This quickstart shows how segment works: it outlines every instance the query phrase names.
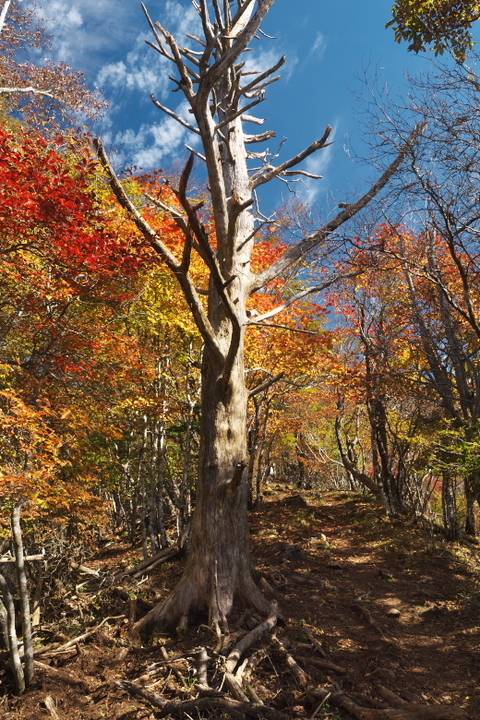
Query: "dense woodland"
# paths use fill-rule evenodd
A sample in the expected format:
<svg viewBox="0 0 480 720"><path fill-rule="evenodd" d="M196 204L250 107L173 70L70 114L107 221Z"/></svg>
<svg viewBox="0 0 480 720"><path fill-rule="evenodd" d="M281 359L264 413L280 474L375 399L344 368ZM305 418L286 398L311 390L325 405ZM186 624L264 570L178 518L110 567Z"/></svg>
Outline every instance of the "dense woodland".
<svg viewBox="0 0 480 720"><path fill-rule="evenodd" d="M423 532L464 548L476 559L480 514L480 444L479 89L469 28L479 15L478 3L397 2L393 8L392 37L417 52L430 50L449 59L412 83L403 105L382 97L367 107L375 179L364 195L343 203L324 225L314 226L309 208L296 200L269 218L259 212L256 191L263 184L302 176L301 161L329 145L330 128L301 154L282 162L257 151L273 131L244 135L245 116L262 100L284 59L266 72L242 75L242 54L256 35L273 0L197 3L204 36L176 39L144 8L154 50L170 60L177 88L191 105L193 131L202 141L179 173L116 171L100 140L75 130L79 118L95 118L106 107L74 69L51 62L40 67L29 59L29 48L48 48L49 38L32 5L7 0L0 11L0 619L3 638L0 666L4 697L36 687L39 667L31 637L47 644L41 628L55 622L61 596L82 586L96 598L114 590L126 606L134 643L167 631L183 638L190 627L209 626L225 668L221 687L212 679L206 640L198 652L196 694L167 700L135 683L123 683L122 690L161 710L159 716L268 718L328 716L328 697L342 717L446 720L468 717L461 705L435 704L385 691L379 704L353 701L342 686L317 683L316 689L280 639L268 636L302 692L311 692L304 710L301 699L283 709L243 685L239 662L279 621L289 622L278 595L289 578L253 569L249 548L248 514L266 524L272 492L296 497L301 511L328 489L374 505L393 539L400 524L405 542ZM135 586L121 588L121 582L186 556L185 569L165 594L152 592L160 604L142 602ZM117 567L96 567L93 560L104 547L118 546ZM338 673L306 625L307 640L318 646L317 668ZM97 625L109 611L103 599L86 626ZM359 598L357 611L387 639ZM41 712L63 717L49 695ZM265 656L249 656L249 676ZM157 716L112 712L112 719ZM154 98L159 110L175 115Z"/></svg>

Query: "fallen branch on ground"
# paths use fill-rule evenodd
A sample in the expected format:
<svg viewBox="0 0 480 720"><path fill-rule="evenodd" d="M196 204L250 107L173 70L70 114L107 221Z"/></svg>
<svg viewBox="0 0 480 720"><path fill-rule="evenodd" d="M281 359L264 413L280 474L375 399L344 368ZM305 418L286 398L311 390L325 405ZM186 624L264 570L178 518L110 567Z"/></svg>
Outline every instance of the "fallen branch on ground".
<svg viewBox="0 0 480 720"><path fill-rule="evenodd" d="M336 665L336 664L323 659L321 659L297 653L300 660L304 663L309 663L315 667L324 670L338 674L343 675L347 674L347 669L341 666Z"/></svg>
<svg viewBox="0 0 480 720"><path fill-rule="evenodd" d="M136 577L140 574L144 574L147 569L150 570L162 563L167 561L179 554L181 550L178 546L172 546L174 547L165 548L149 558L148 558L131 568L119 572L114 575L114 582L124 577L132 576Z"/></svg>
<svg viewBox="0 0 480 720"><path fill-rule="evenodd" d="M72 639L60 646L53 649L42 649L35 653L38 656L45 656L57 654L66 650L67 649L72 647L78 643L83 641L97 632L103 625L112 620L125 619L125 615L119 615L117 616L110 616L104 619L101 623L78 636Z"/></svg>

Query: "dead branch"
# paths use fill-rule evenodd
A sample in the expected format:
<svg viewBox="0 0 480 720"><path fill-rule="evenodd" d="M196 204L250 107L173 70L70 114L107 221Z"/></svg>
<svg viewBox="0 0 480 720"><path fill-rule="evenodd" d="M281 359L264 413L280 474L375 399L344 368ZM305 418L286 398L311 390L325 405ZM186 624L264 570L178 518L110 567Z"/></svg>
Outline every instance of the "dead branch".
<svg viewBox="0 0 480 720"><path fill-rule="evenodd" d="M30 555L24 556L24 562L35 561L45 561L45 554L36 554L34 555ZM17 561L13 556L9 555L0 558L0 564L9 563L14 563Z"/></svg>
<svg viewBox="0 0 480 720"><path fill-rule="evenodd" d="M304 237L302 241L285 252L284 255L253 279L250 290L251 294L263 287L286 270L294 263L314 249L338 228L352 218L371 202L371 201L387 184L400 167L425 127L425 123L421 122L414 129L397 156L367 192L356 202L348 205L330 221L314 233Z"/></svg>
<svg viewBox="0 0 480 720"><path fill-rule="evenodd" d="M347 669L332 662L314 657L313 658L302 654L297 653L304 664L305 663L309 663L314 666L314 667L341 675L347 674Z"/></svg>
<svg viewBox="0 0 480 720"><path fill-rule="evenodd" d="M251 676L256 667L264 660L267 655L267 651L264 647L251 654L251 656L236 670L235 677L241 682L247 682Z"/></svg>
<svg viewBox="0 0 480 720"><path fill-rule="evenodd" d="M5 19L11 2L11 0L5 0L4 5L0 14L0 34L2 31L5 23Z"/></svg>
<svg viewBox="0 0 480 720"><path fill-rule="evenodd" d="M270 605L270 612L266 620L258 625L241 639L229 654L226 660L225 665L226 671L233 673L241 657L247 649L267 632L274 628L277 622L278 610L278 605L276 601L272 601Z"/></svg>
<svg viewBox="0 0 480 720"><path fill-rule="evenodd" d="M390 690L381 685L377 685L376 689L378 694L392 706L395 707L403 707L409 703L401 698Z"/></svg>
<svg viewBox="0 0 480 720"><path fill-rule="evenodd" d="M207 687L209 686L207 673L208 663L210 659L208 655L207 651L205 647L200 647L196 655L196 661L197 677L200 685Z"/></svg>
<svg viewBox="0 0 480 720"><path fill-rule="evenodd" d="M376 622L373 618L368 610L359 601L355 601L352 606L354 608L359 611L362 617L370 627L371 627L385 640L390 640L385 635L382 629Z"/></svg>
<svg viewBox="0 0 480 720"><path fill-rule="evenodd" d="M224 675L225 684L228 688L232 696L237 700L244 702L250 702L249 697L243 689L240 683L232 673L226 672Z"/></svg>
<svg viewBox="0 0 480 720"><path fill-rule="evenodd" d="M276 167L267 166L256 173L251 179L251 188L255 189L262 185L283 174L284 172L297 165L312 154L329 145L327 141L332 131L332 127L328 125L323 136L320 140L314 142L307 148L289 160Z"/></svg>
<svg viewBox="0 0 480 720"><path fill-rule="evenodd" d="M319 642L315 637L312 632L308 626L304 625L303 630L309 639L314 649L324 658L328 657L327 656L323 648Z"/></svg>
<svg viewBox="0 0 480 720"><path fill-rule="evenodd" d="M76 571L80 574L87 575L96 578L100 578L100 573L96 570L84 565L73 562L72 561L71 566L72 570Z"/></svg>
<svg viewBox="0 0 480 720"><path fill-rule="evenodd" d="M265 381L258 385L256 387L249 391L249 398L251 398L267 389L274 384L280 380L285 376L285 372L282 371L276 375L266 379Z"/></svg>
<svg viewBox="0 0 480 720"><path fill-rule="evenodd" d="M22 93L24 94L29 93L47 97L59 101L53 94L48 91L39 89L32 86L22 88L20 87L0 87L0 94L7 94Z"/></svg>
<svg viewBox="0 0 480 720"><path fill-rule="evenodd" d="M112 620L125 619L125 615L119 615L117 616L111 616L104 618L101 623L78 636L72 639L60 646L55 648L54 650L42 649L35 653L38 656L47 656L52 654L56 654L74 646L78 643L83 641L96 633L103 625Z"/></svg>
<svg viewBox="0 0 480 720"><path fill-rule="evenodd" d="M249 321L249 325L262 325L266 319L273 317L298 301L309 295L322 292L336 283L340 280L355 277L361 273L355 272L342 275L334 274L322 284L307 288L297 293L282 303L266 313L259 315L253 320Z"/></svg>
<svg viewBox="0 0 480 720"><path fill-rule="evenodd" d="M278 638L274 637L272 639L272 644L275 649L288 668L297 683L301 688L305 689L308 684L308 677L292 656L290 655L285 647Z"/></svg>
<svg viewBox="0 0 480 720"><path fill-rule="evenodd" d="M267 131L263 133L255 135L245 135L244 140L246 144L250 144L261 143L273 138L276 137L276 133L273 131Z"/></svg>
<svg viewBox="0 0 480 720"><path fill-rule="evenodd" d="M136 567L136 571L132 574L132 578L135 579L153 570L159 565L169 561L176 557L182 550L177 546L172 546L174 547L166 548L150 558L148 564L144 561ZM139 566L143 564L143 568Z"/></svg>
<svg viewBox="0 0 480 720"><path fill-rule="evenodd" d="M46 708L50 714L53 719L54 720L60 720L60 716L57 712L55 703L53 697L49 695L45 697L44 701L43 701Z"/></svg>
<svg viewBox="0 0 480 720"><path fill-rule="evenodd" d="M164 260L168 267L177 279L182 289L190 308L196 324L205 342L220 365L224 363L225 357L217 341L215 333L199 297L196 292L195 287L188 274L183 272L181 264L155 231L145 219L128 196L120 182L110 162L103 145L99 138L95 138L94 145L101 163L107 173L112 190L119 203L129 214L142 234L152 247Z"/></svg>
<svg viewBox="0 0 480 720"><path fill-rule="evenodd" d="M240 90L240 94L244 94L261 88L257 87L271 75L284 65L286 61L286 56L282 56L276 64L269 69L262 73L254 80L250 83L245 86Z"/></svg>

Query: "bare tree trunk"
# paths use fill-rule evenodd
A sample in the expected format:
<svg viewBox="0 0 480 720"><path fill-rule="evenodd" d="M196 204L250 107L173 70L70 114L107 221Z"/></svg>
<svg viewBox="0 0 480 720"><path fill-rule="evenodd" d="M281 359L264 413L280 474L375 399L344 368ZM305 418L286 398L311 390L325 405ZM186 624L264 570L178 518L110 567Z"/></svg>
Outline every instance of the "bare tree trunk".
<svg viewBox="0 0 480 720"><path fill-rule="evenodd" d="M185 237L181 257L174 254L129 198L112 167L99 140L96 147L118 201L128 211L136 225L178 281L205 345L202 368L202 420L198 488L190 551L185 573L169 598L141 621L137 629L148 633L155 625L184 626L196 611L207 611L212 622L223 625L236 600L242 605L267 610L266 603L253 581L250 564L247 513L247 494L246 392L243 357L246 326L263 321L261 315L250 321L246 313L246 301L314 249L370 202L397 170L422 128L417 128L403 150L362 198L346 206L328 223L287 250L279 259L255 276L250 268L256 234L266 222L252 212L258 187L276 178L309 173L292 169L309 156L327 145L331 130L328 126L322 138L294 157L276 166L267 152L260 168L248 168L246 142L262 142L274 136L272 132L245 137L243 122L263 123L263 119L253 118L247 113L264 99L265 87L279 78L272 75L286 62L283 57L268 71L246 72L241 57L256 35L274 0L240 0L222 3L200 0L194 3L201 20L203 38L190 37L189 44L198 42L197 51L184 47L159 23L147 16L155 38L154 48L175 66L179 79L174 81L189 105L191 118L186 120L151 96L156 106L202 139L202 153L192 149L175 194L182 208L169 206L163 195L148 200L169 214ZM191 203L186 193L195 155L205 162L215 228L216 249L199 214L199 205ZM208 306L203 303L190 275L191 255L197 252L209 275ZM308 294L304 291L288 300L288 305ZM273 314L287 307L284 302ZM321 291L323 284L310 290Z"/></svg>
<svg viewBox="0 0 480 720"><path fill-rule="evenodd" d="M264 612L269 607L252 579L249 549L248 523L246 509L248 489L247 481L246 412L247 395L243 375L243 357L239 354L235 362L227 393L223 387L221 369L206 352L203 363L203 406L206 410L202 415L201 437L200 473L196 506L194 515L191 548L183 577L165 603L154 609L142 624L141 630L147 634L157 624L173 627L187 625L193 613L204 612L211 622L224 626L236 599L241 606L253 607Z"/></svg>
<svg viewBox="0 0 480 720"><path fill-rule="evenodd" d="M26 688L25 677L18 650L18 639L15 624L15 609L12 596L6 579L0 572L0 590L3 597L2 608L0 608L0 614L2 617L2 631L7 639L7 648L10 654L10 661L14 678L16 694L20 695L24 693Z"/></svg>
<svg viewBox="0 0 480 720"><path fill-rule="evenodd" d="M466 506L465 529L465 533L472 537L476 537L476 523L475 512L477 501L479 496L478 489L479 479L477 474L473 475L466 477L464 482Z"/></svg>
<svg viewBox="0 0 480 720"><path fill-rule="evenodd" d="M445 532L448 539L452 541L457 541L459 538L459 529L455 491L454 483L452 478L448 471L443 473L442 500L444 523Z"/></svg>
<svg viewBox="0 0 480 720"><path fill-rule="evenodd" d="M27 688L30 685L34 676L33 646L31 621L30 604L24 557L22 534L20 524L20 513L24 500L18 502L13 509L11 523L12 527L13 543L19 587L19 591L22 614L22 623L24 654L24 668L25 684Z"/></svg>

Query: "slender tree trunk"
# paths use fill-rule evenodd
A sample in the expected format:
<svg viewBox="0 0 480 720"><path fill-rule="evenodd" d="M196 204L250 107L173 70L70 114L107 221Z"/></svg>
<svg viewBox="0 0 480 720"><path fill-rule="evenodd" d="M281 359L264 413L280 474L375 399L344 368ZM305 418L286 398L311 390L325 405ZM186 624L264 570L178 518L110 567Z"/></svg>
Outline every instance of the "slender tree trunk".
<svg viewBox="0 0 480 720"><path fill-rule="evenodd" d="M12 516L11 520L15 561L19 587L19 591L22 614L22 626L24 653L24 668L25 684L27 688L30 685L34 676L33 646L31 620L30 603L24 557L22 533L20 523L20 513L24 500L17 502L12 512Z"/></svg>
<svg viewBox="0 0 480 720"><path fill-rule="evenodd" d="M443 512L444 522L444 526L447 538L452 541L457 541L459 537L459 530L457 510L454 482L451 476L447 471L443 474L442 497Z"/></svg>
<svg viewBox="0 0 480 720"><path fill-rule="evenodd" d="M479 494L477 490L479 482L479 479L477 475L466 477L464 482L465 492L466 508L465 529L465 533L473 537L476 537L476 525L475 510Z"/></svg>
<svg viewBox="0 0 480 720"><path fill-rule="evenodd" d="M3 602L1 601L0 615L2 615L2 633L7 636L8 646L10 657L10 662L14 678L16 694L20 695L25 692L26 686L24 671L21 662L18 649L18 640L15 622L16 614L13 599L6 579L0 572L0 589L3 598Z"/></svg>

